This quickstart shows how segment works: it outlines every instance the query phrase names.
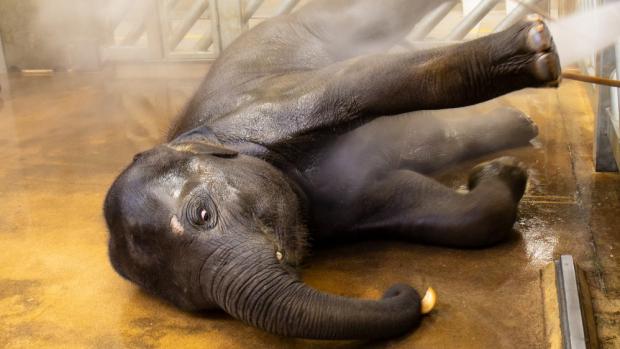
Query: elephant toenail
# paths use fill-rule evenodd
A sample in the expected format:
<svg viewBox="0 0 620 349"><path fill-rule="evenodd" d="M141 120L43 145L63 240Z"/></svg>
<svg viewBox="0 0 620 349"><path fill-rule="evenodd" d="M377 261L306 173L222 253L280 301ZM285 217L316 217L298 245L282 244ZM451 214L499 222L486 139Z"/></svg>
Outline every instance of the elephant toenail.
<svg viewBox="0 0 620 349"><path fill-rule="evenodd" d="M531 22L538 21L542 21L542 17L540 15L536 14L530 14L525 18L529 21L533 21Z"/></svg>
<svg viewBox="0 0 620 349"><path fill-rule="evenodd" d="M538 24L535 28L536 31L540 33L542 33L544 30L544 25L542 24Z"/></svg>
<svg viewBox="0 0 620 349"><path fill-rule="evenodd" d="M527 39L528 45L532 50L539 51L546 50L551 47L551 40L549 35L545 35L544 30L545 32L545 26L541 24L531 28Z"/></svg>
<svg viewBox="0 0 620 349"><path fill-rule="evenodd" d="M534 68L536 77L540 80L550 82L558 79L559 75L559 66L551 53L547 53L541 55L536 59Z"/></svg>
<svg viewBox="0 0 620 349"><path fill-rule="evenodd" d="M282 252L278 251L276 251L276 257L278 261L282 261L283 260L283 256Z"/></svg>

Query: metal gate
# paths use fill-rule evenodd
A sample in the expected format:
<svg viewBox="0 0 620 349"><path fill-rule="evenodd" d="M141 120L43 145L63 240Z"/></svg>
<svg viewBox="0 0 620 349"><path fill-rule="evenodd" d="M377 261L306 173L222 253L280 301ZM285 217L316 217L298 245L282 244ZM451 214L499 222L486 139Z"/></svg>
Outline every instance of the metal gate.
<svg viewBox="0 0 620 349"><path fill-rule="evenodd" d="M308 0L139 0L135 1L119 0L111 0L106 9L105 27L107 40L102 50L102 61L162 61L211 60L216 58L221 51L241 33L266 18L288 13L303 5ZM440 6L422 20L407 37L407 41L403 45L414 45L429 39L429 34L434 42L457 41L486 34L486 32L473 31L494 12L494 27L492 31L498 31L506 28L531 12L531 7L537 7L545 12L549 12L549 0L524 0L517 2L510 0L463 0L448 2Z"/></svg>
<svg viewBox="0 0 620 349"><path fill-rule="evenodd" d="M615 87L598 86L598 97L596 113L596 124L594 148L595 167L597 171L617 171L620 167L620 127L619 125L620 113L619 107L620 103L620 98L619 89ZM592 64L597 69L591 69L600 77L615 79L620 79L620 73L617 68L620 61L620 41L613 46L601 51L598 55L596 65ZM605 4L613 1L604 1ZM594 6L597 4L590 4L589 5Z"/></svg>
<svg viewBox="0 0 620 349"><path fill-rule="evenodd" d="M105 16L106 41L101 51L103 61L121 61L125 60L154 61L212 60L218 56L219 52L250 26L255 21L264 19L266 16L257 16L257 12L266 4L274 1L254 0L243 1L235 0L139 0L130 2L126 0L113 0L108 3ZM269 16L275 16L290 12L300 1L296 0L278 1L276 9L269 6Z"/></svg>

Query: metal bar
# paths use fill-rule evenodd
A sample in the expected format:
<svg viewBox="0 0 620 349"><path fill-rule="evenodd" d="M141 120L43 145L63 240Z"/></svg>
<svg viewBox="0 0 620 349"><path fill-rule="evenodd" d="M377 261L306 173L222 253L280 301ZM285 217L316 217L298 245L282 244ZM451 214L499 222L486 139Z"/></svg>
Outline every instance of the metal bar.
<svg viewBox="0 0 620 349"><path fill-rule="evenodd" d="M284 0L276 11L274 15L275 16L277 16L285 14L290 13L299 2L301 0Z"/></svg>
<svg viewBox="0 0 620 349"><path fill-rule="evenodd" d="M169 7L171 3L164 0L157 0L157 10L159 26L159 33L161 38L162 48L162 56L167 60L171 52L171 50L168 44L170 36L172 31L170 18L170 14L173 10Z"/></svg>
<svg viewBox="0 0 620 349"><path fill-rule="evenodd" d="M173 31L169 42L169 47L171 51L175 49L183 39L187 33L204 12L209 8L209 2L205 0L199 0L194 2L193 6L190 9L179 25L177 26L176 31Z"/></svg>
<svg viewBox="0 0 620 349"><path fill-rule="evenodd" d="M179 0L168 0L166 5L166 9L169 11L172 11L176 6Z"/></svg>
<svg viewBox="0 0 620 349"><path fill-rule="evenodd" d="M164 46L160 23L159 20L160 19L159 6L160 2L157 0L149 0L147 5L149 10L147 16L145 16L146 35L148 47L150 54L149 60L165 58L164 51Z"/></svg>
<svg viewBox="0 0 620 349"><path fill-rule="evenodd" d="M217 57L215 53L209 52L210 53L204 52L171 52L169 56L165 61L172 62L195 62L209 60L215 60Z"/></svg>
<svg viewBox="0 0 620 349"><path fill-rule="evenodd" d="M243 12L243 16L242 21L246 24L256 12L261 5L263 4L264 0L252 0L247 4L245 4L245 8ZM197 43L195 46L196 49L200 51L206 51L213 43L213 36L211 32L207 32Z"/></svg>
<svg viewBox="0 0 620 349"><path fill-rule="evenodd" d="M613 116L612 112L609 108L606 111L608 115L607 123L608 133L608 139L611 146L611 151L613 156L615 160L616 168L616 173L619 166L620 168L620 139L616 129L611 119Z"/></svg>
<svg viewBox="0 0 620 349"><path fill-rule="evenodd" d="M612 91L611 96L614 99L611 101L613 114L617 121L616 126L620 126L620 111L620 90L616 89ZM620 39L615 46L615 78L620 80ZM620 132L620 130L616 128L616 132Z"/></svg>
<svg viewBox="0 0 620 349"><path fill-rule="evenodd" d="M562 255L556 263L557 282L560 307L561 325L563 337L564 348L569 349L586 349L586 336L583 324L583 316L581 308L577 278L574 262L572 256L568 255Z"/></svg>
<svg viewBox="0 0 620 349"><path fill-rule="evenodd" d="M440 5L423 18L414 28L408 37L412 40L421 40L425 38L447 15L455 6L459 2L455 1L451 1L449 2L445 2Z"/></svg>
<svg viewBox="0 0 620 349"><path fill-rule="evenodd" d="M121 1L119 6L113 7L113 10L107 10L111 12L107 17L107 27L110 31L114 31L127 14L130 6L133 3L129 1Z"/></svg>
<svg viewBox="0 0 620 349"><path fill-rule="evenodd" d="M2 42L2 38L0 36L0 74L6 74L7 72L7 68L5 59L3 46Z"/></svg>
<svg viewBox="0 0 620 349"><path fill-rule="evenodd" d="M102 49L102 61L132 61L149 60L153 54L149 48L139 47L108 47Z"/></svg>
<svg viewBox="0 0 620 349"><path fill-rule="evenodd" d="M146 24L147 20L155 13L155 8L157 5L147 0L143 0L139 2L139 6L134 11L143 15L136 24L131 29L123 39L120 44L120 46L130 46L135 44L146 30Z"/></svg>
<svg viewBox="0 0 620 349"><path fill-rule="evenodd" d="M107 7L105 11L104 27L104 37L103 39L106 45L115 45L115 31L126 15L128 13L129 7L131 3L127 1L123 1L119 4L111 5Z"/></svg>
<svg viewBox="0 0 620 349"><path fill-rule="evenodd" d="M199 51L206 51L213 43L213 37L212 33L208 32L199 40L195 46L195 48Z"/></svg>
<svg viewBox="0 0 620 349"><path fill-rule="evenodd" d="M245 6L243 16L243 20L244 22L248 22L265 0L252 0L247 4Z"/></svg>
<svg viewBox="0 0 620 349"><path fill-rule="evenodd" d="M594 138L594 154L595 170L598 172L617 172L620 166L620 159L616 158L614 151L618 147L617 138L608 110L611 108L611 87L600 87L598 90L598 101L596 110L596 114ZM597 66L597 76L610 76L616 65L615 58L615 50L612 48L608 48L598 53Z"/></svg>
<svg viewBox="0 0 620 349"><path fill-rule="evenodd" d="M493 9L500 0L483 0L461 21L457 25L448 36L446 40L462 40L476 25L483 18Z"/></svg>
<svg viewBox="0 0 620 349"><path fill-rule="evenodd" d="M498 24L494 30L496 32L504 30L508 28L524 17L532 11L532 7L536 8L536 5L542 0L521 0L523 1L518 1L519 5L512 11Z"/></svg>
<svg viewBox="0 0 620 349"><path fill-rule="evenodd" d="M218 38L217 43L219 46L220 52L222 50L235 40L242 32L248 29L248 23L243 21L243 7L240 0L214 0L216 16L215 20L216 24L216 31Z"/></svg>
<svg viewBox="0 0 620 349"><path fill-rule="evenodd" d="M538 14L546 20L550 21L554 21L557 19L555 18L554 18L544 10L537 6L529 3L524 0L509 0L511 1L521 5L522 6L529 10L529 12Z"/></svg>
<svg viewBox="0 0 620 349"><path fill-rule="evenodd" d="M215 56L218 57L221 52L220 46L221 47L219 34L219 21L217 7L217 0L209 0L209 11L210 21L211 35L213 42L211 46Z"/></svg>
<svg viewBox="0 0 620 349"><path fill-rule="evenodd" d="M146 16L148 16L148 13L145 13L144 16L140 20L128 33L123 39L120 44L122 46L129 46L133 45L137 41L144 32L146 28L145 19Z"/></svg>

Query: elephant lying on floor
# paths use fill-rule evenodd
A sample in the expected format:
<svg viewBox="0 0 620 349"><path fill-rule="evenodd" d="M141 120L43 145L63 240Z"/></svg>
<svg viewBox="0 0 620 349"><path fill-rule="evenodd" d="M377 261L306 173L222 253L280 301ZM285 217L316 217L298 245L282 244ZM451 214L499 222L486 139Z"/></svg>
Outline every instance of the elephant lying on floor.
<svg viewBox="0 0 620 349"><path fill-rule="evenodd" d="M475 167L469 177L469 193L458 193L426 176L461 160L528 143L538 132L527 116L513 109L499 109L487 115L451 117L416 110L454 108L474 104L521 88L558 86L561 66L548 30L540 19L529 18L502 32L448 47L404 53L382 53L405 35L419 19L445 1L375 0L317 0L290 15L270 19L241 36L223 52L173 128L167 142L139 154L114 182L105 199L105 217L110 234L109 253L113 266L123 277L187 310L219 308L241 320L275 334L309 338L336 339L386 338L414 329L421 317L419 293L403 283L389 288L381 300L361 300L327 294L305 285L293 270L305 255L309 240L350 239L362 236L398 237L409 241L457 247L481 247L500 242L511 230L528 177L516 159L504 157ZM363 11L365 20L355 17Z"/></svg>

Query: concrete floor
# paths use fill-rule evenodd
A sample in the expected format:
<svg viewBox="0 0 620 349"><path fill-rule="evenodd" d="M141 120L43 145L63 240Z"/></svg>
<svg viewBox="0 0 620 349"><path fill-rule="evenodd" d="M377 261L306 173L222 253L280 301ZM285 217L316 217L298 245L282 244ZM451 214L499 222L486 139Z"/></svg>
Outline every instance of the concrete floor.
<svg viewBox="0 0 620 349"><path fill-rule="evenodd" d="M407 282L422 291L431 284L438 292L439 302L435 311L412 334L385 342L320 342L280 338L247 326L222 313L188 314L144 293L114 273L106 256L106 236L101 207L106 189L135 153L151 146L160 140L171 120L200 81L198 76L186 79L109 79L105 73L55 75L51 77L16 77L1 82L3 90L0 111L0 332L0 348L323 348L413 348L545 348L545 335L539 269L561 254L570 253L586 271L593 296L601 347L620 349L620 175L592 173L592 139L593 117L584 85L566 81L559 90L527 90L481 105L480 110L500 105L513 105L529 113L541 128L537 147L510 151L532 167L532 178L521 208L515 238L490 249L465 251L392 242L362 242L315 251L302 270L306 281L319 289L348 296L376 298L394 282ZM470 167L469 163L439 177L456 188L464 184L461 168Z"/></svg>

